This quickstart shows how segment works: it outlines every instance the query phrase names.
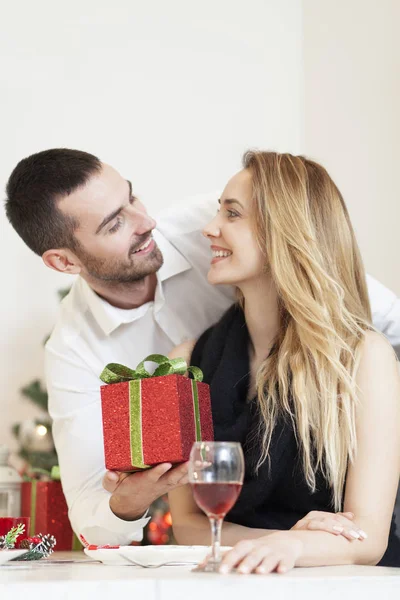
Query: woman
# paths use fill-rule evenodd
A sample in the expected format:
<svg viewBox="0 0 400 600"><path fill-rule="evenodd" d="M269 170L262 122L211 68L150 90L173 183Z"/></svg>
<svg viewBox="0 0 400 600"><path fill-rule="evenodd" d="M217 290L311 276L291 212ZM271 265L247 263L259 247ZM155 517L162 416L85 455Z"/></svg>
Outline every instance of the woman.
<svg viewBox="0 0 400 600"><path fill-rule="evenodd" d="M362 262L344 201L325 169L304 157L270 152L248 152L244 157L244 169L229 181L220 200L220 211L204 232L210 242L213 256L208 277L211 284L235 284L240 302L229 310L217 325L205 332L195 345L190 362L201 367L211 388L215 439L241 441L245 453L246 473L242 493L223 527L222 544L235 545L224 557L220 570L226 572L236 566L239 572L283 572L295 566L360 564L400 566L400 546L392 516L400 470L400 384L395 354L384 338L373 330ZM194 502L189 486L172 491L170 499L175 535L179 543L209 543L208 521ZM356 529L341 515L347 535L331 535L334 517L326 514L343 510L355 514ZM310 531L308 525L322 529L327 518L330 524L326 531ZM175 355L190 352L190 344L176 349Z"/></svg>

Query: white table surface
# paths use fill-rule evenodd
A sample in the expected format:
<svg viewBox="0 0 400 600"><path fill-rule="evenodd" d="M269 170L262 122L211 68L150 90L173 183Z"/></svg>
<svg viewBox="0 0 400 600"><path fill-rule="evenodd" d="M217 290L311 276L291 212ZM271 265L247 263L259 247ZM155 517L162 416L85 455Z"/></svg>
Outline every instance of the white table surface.
<svg viewBox="0 0 400 600"><path fill-rule="evenodd" d="M44 560L24 563L6 563L0 567L0 598L39 600L47 599L56 600L98 600L127 597L143 600L251 600L258 598L273 600L361 600L400 600L400 569L359 566L304 568L295 569L284 575L225 575L192 573L189 567L165 567L157 569L144 569L132 566L110 566L92 562L82 553L58 552L51 555L50 560L75 560L79 562L48 563Z"/></svg>

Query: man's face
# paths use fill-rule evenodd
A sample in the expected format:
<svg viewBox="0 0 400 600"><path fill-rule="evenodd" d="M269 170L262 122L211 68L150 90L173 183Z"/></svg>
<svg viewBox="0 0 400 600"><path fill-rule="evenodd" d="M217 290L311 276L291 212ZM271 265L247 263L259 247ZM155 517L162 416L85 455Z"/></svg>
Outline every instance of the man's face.
<svg viewBox="0 0 400 600"><path fill-rule="evenodd" d="M60 200L58 205L61 212L76 219L78 226L74 233L79 246L74 251L81 264L82 274L98 280L120 283L128 283L137 281L157 271L163 263L162 255L152 237L152 231L157 223L148 215L144 206L132 193L131 184L120 176L112 167L103 163L101 171L90 178L86 185Z"/></svg>

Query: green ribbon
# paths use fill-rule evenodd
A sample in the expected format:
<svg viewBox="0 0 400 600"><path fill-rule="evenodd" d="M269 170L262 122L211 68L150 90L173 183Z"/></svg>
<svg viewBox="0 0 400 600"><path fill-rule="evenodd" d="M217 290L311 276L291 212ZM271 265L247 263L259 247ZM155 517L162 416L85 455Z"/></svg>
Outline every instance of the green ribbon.
<svg viewBox="0 0 400 600"><path fill-rule="evenodd" d="M137 380L133 380L129 381L130 418L130 435L131 457L131 461L133 466L144 469L150 467L144 463L141 424L142 421L141 416L141 379Z"/></svg>
<svg viewBox="0 0 400 600"><path fill-rule="evenodd" d="M200 417L199 402L197 384L196 380L192 380L192 392L194 408L195 424L195 434L196 442L201 440L201 422Z"/></svg>
<svg viewBox="0 0 400 600"><path fill-rule="evenodd" d="M100 375L100 379L106 384L110 384L161 376L176 374L184 375L187 371L191 373L195 381L201 382L203 378L203 374L200 368L192 366L188 366L186 361L182 358L170 359L162 354L153 354L148 356L138 364L135 370L118 363L108 363ZM159 365L151 375L144 367L145 362L153 362Z"/></svg>
<svg viewBox="0 0 400 600"><path fill-rule="evenodd" d="M36 516L37 493L37 480L35 479L31 481L31 504L30 527L30 531L29 535L32 536L35 534Z"/></svg>
<svg viewBox="0 0 400 600"><path fill-rule="evenodd" d="M24 474L24 481L31 482L31 509L30 522L29 535L31 536L35 535L36 519L37 491L37 484L40 480L36 477L30 477ZM39 468L30 469L30 473L34 474L45 475L49 480L56 481L60 481L60 469L58 465L52 467L51 471Z"/></svg>
<svg viewBox="0 0 400 600"><path fill-rule="evenodd" d="M142 440L141 419L141 379L170 375L174 374L183 375L187 372L191 373L193 377L191 381L194 410L196 441L201 441L201 426L197 382L202 382L203 374L200 368L193 366L188 366L186 361L182 358L170 359L164 355L154 354L148 356L138 364L135 370L117 363L108 363L99 377L106 384L129 382L130 428L131 461L133 466L143 469L150 467L144 463ZM151 375L143 366L147 362L154 362L159 365Z"/></svg>

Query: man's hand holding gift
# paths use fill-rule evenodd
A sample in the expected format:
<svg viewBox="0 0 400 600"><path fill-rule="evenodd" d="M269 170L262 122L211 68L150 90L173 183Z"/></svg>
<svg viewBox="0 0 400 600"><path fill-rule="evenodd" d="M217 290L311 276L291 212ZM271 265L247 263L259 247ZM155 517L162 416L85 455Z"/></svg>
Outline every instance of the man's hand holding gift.
<svg viewBox="0 0 400 600"><path fill-rule="evenodd" d="M103 479L103 487L111 493L110 506L115 515L124 520L133 520L141 518L152 502L174 488L188 483L188 459L192 445L196 440L213 440L213 431L209 387L202 382L202 372L197 367L189 367L183 358L168 358L162 355L149 355L133 370L118 364L108 364L99 377L107 384L101 388L104 442L107 472ZM148 362L155 362L158 366L151 375L143 366ZM192 379L187 378L186 373L192 374Z"/></svg>
<svg viewBox="0 0 400 600"><path fill-rule="evenodd" d="M130 473L125 473L113 471L107 471L103 479L103 487L112 494L110 501L110 507L116 516L124 520L134 520L142 517L145 512L153 501L177 487L184 485L188 483L188 463L186 462L175 467L170 463L163 463L145 471Z"/></svg>

